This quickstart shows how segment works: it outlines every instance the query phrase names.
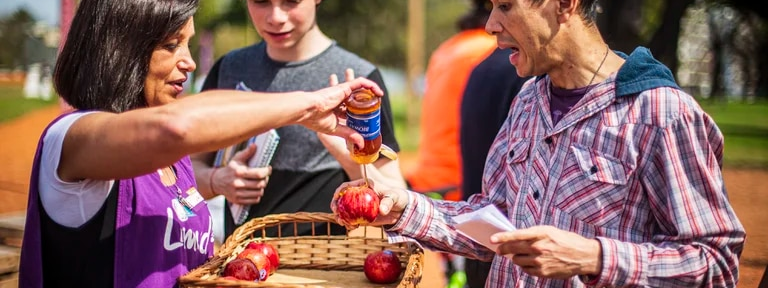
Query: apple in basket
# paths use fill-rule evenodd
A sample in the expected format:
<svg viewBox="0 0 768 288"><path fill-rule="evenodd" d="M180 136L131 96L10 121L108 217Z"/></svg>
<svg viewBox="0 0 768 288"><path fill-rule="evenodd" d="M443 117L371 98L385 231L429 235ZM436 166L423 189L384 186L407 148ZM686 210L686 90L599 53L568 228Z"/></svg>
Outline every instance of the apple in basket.
<svg viewBox="0 0 768 288"><path fill-rule="evenodd" d="M276 248L272 245L268 243L262 242L250 242L246 247L246 249L254 249L262 252L269 260L271 264L271 269L268 274L271 275L278 269L279 265L279 254Z"/></svg>
<svg viewBox="0 0 768 288"><path fill-rule="evenodd" d="M259 274L256 265L251 261L247 259L234 259L226 264L222 273L223 278L231 279L230 277L241 280L254 281L258 280Z"/></svg>
<svg viewBox="0 0 768 288"><path fill-rule="evenodd" d="M257 280L261 281L265 281L271 273L268 272L272 270L271 263L269 259L261 250L254 249L250 249L246 248L236 256L236 259L246 259L251 261L255 265L258 272L258 276Z"/></svg>
<svg viewBox="0 0 768 288"><path fill-rule="evenodd" d="M365 225L375 220L379 213L379 196L370 188L364 184L361 186L348 186L341 190L338 195L336 212L339 218L349 224L356 225Z"/></svg>
<svg viewBox="0 0 768 288"><path fill-rule="evenodd" d="M399 279L402 269L400 260L394 252L390 250L384 250L382 251L374 252L367 255L363 266L365 275L370 282L380 284L386 284L393 283Z"/></svg>

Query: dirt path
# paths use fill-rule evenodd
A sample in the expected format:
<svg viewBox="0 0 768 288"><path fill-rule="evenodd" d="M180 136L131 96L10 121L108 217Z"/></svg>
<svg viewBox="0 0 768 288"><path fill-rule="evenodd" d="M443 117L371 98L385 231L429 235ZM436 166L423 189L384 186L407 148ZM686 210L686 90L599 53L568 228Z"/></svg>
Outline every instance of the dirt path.
<svg viewBox="0 0 768 288"><path fill-rule="evenodd" d="M731 169L725 168L724 175L730 199L740 219L747 229L748 237L741 261L740 287L748 288L757 287L763 272L768 264L768 232L765 227L768 222L768 185L765 181L768 177L768 170L747 170ZM31 170L31 164L38 138L47 123L58 115L58 106L51 107L32 112L14 120L0 124L0 164L0 197L0 213L23 211L26 206L29 174ZM439 271L436 255L429 252L427 259L425 277L422 287L440 287L445 285L437 278ZM404 166L412 165L410 155L404 154L402 160Z"/></svg>
<svg viewBox="0 0 768 288"><path fill-rule="evenodd" d="M0 123L0 164L0 200L0 213L19 211L24 211L26 207L28 185L33 158L38 139L42 131L49 122L59 114L58 105L52 107L31 112L21 117L8 122Z"/></svg>

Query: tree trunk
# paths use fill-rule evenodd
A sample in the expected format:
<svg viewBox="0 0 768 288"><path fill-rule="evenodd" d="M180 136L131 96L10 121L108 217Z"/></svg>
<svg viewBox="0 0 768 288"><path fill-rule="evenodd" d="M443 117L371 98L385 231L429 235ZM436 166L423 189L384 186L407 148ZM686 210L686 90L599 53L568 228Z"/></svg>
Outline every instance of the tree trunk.
<svg viewBox="0 0 768 288"><path fill-rule="evenodd" d="M721 32L715 20L715 16L709 8L707 12L707 17L710 28L710 35L713 58L713 66L711 72L711 98L713 101L720 100L724 100L725 93L723 84L721 80L721 77L724 65L722 54L723 56L724 45L723 40L720 36Z"/></svg>
<svg viewBox="0 0 768 288"><path fill-rule="evenodd" d="M677 75L678 61L677 53L678 47L678 42L681 25L681 20L688 7L694 3L694 0L669 0L664 4L666 5L661 24L654 34L649 43L648 47L656 58L669 67L673 75Z"/></svg>
<svg viewBox="0 0 768 288"><path fill-rule="evenodd" d="M768 73L757 73L756 85L755 92L756 97L768 98ZM765 53L756 53L758 54L753 56L757 57L756 61L758 69L761 69L758 67L768 67L768 55ZM763 32L763 36L759 38L763 40L758 45L756 51L768 51L768 33L768 29Z"/></svg>
<svg viewBox="0 0 768 288"><path fill-rule="evenodd" d="M417 91L416 86L417 81L424 72L425 46L425 8L426 4L425 0L408 0L408 27L406 73L407 80L406 82L408 94L408 106L406 114L408 124L407 127L418 127L419 112L417 103L421 91Z"/></svg>

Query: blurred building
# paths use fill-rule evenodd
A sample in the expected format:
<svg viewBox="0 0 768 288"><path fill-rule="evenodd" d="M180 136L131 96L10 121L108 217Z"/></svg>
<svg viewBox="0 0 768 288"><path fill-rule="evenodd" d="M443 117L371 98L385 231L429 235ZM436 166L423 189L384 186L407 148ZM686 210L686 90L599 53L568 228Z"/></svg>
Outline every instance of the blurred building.
<svg viewBox="0 0 768 288"><path fill-rule="evenodd" d="M728 97L754 96L757 84L749 79L756 79L757 64L750 60L753 38L757 35L755 29L745 24L738 12L728 7L706 7L701 1L689 8L682 20L678 51L679 66L676 77L681 87L693 95L703 97L710 97L713 92L713 72L718 66L716 62L720 62L720 85ZM720 46L720 51L715 51L714 45Z"/></svg>
<svg viewBox="0 0 768 288"><path fill-rule="evenodd" d="M24 95L28 98L39 98L45 100L49 100L53 97L52 84L52 75L53 69L56 59L60 33L58 27L54 27L49 25L44 22L36 22L32 27L26 37L24 43L24 47L23 64L26 74L24 82Z"/></svg>

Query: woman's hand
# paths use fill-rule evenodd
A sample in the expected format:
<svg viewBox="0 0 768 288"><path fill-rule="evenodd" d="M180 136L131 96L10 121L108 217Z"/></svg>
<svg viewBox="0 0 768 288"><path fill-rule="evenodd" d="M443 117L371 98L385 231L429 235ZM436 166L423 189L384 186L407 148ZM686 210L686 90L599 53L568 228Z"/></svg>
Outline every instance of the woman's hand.
<svg viewBox="0 0 768 288"><path fill-rule="evenodd" d="M406 187L404 180L397 161L397 153L382 143L381 151L382 155L390 159L380 159L371 164L361 165L352 160L351 154L354 149L351 142L342 138L318 132L317 134L320 141L329 152L340 164L352 181L366 177L361 169L364 165L368 172L367 177L374 179L380 183L384 183L388 186L393 187ZM346 107L342 104L336 112L340 119L346 119ZM346 81L350 81L354 80L354 70L349 68L345 70L345 77ZM339 80L336 74L332 74L329 78L329 85L334 86L339 84ZM346 125L342 120L341 125Z"/></svg>
<svg viewBox="0 0 768 288"><path fill-rule="evenodd" d="M317 135L320 141L329 152L340 164L350 178L354 180L362 178L360 171L360 165L353 161L350 155L352 148L350 147L353 143L340 137L318 132ZM339 125L346 125L346 107L343 102L336 110L335 113L340 121ZM354 80L354 70L349 68L345 70L345 81L349 82ZM339 80L336 74L332 74L329 78L329 86L334 86L339 85Z"/></svg>
<svg viewBox="0 0 768 288"><path fill-rule="evenodd" d="M359 78L326 88L312 92L305 93L307 100L315 104L306 113L304 118L299 120L299 124L315 131L341 137L362 148L364 141L362 135L345 125L341 125L344 119L340 112L343 108L343 101L355 90L362 88L370 89L376 96L383 97L383 90L373 81L363 78Z"/></svg>
<svg viewBox="0 0 768 288"><path fill-rule="evenodd" d="M380 184L376 186L372 179L368 179L368 185L376 193L380 200L379 207L379 216L369 225L373 226L390 225L397 222L408 204L409 196L407 190L395 188L390 188ZM361 186L365 185L365 180L361 179L343 183L336 189L331 204L331 208L335 216L338 223L345 226L350 230L357 228L357 225L353 225L339 218L337 212L337 201L340 192L349 186Z"/></svg>

